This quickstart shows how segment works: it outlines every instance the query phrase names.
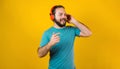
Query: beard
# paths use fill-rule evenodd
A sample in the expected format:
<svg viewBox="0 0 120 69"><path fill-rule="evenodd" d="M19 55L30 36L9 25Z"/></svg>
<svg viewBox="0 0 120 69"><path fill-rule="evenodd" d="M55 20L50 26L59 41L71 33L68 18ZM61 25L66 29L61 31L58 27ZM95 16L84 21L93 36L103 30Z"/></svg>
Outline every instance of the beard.
<svg viewBox="0 0 120 69"><path fill-rule="evenodd" d="M61 18L59 23L58 19L57 21L55 17L54 22L60 27L64 27L66 25L66 19L63 18L62 20ZM62 24L60 23L61 21L64 20L65 22Z"/></svg>

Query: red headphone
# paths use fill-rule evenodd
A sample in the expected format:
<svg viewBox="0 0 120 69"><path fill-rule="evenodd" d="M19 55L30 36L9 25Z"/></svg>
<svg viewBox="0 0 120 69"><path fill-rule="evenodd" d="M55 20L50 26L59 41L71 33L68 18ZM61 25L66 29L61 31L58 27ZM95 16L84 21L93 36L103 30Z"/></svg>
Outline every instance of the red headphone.
<svg viewBox="0 0 120 69"><path fill-rule="evenodd" d="M53 20L54 20L55 17L53 12L51 12L55 9L56 5L52 7L50 11L50 19ZM71 19L71 15L67 14L67 21L68 23Z"/></svg>
<svg viewBox="0 0 120 69"><path fill-rule="evenodd" d="M53 20L54 20L54 14L52 12L55 6L54 5L51 9L50 14L50 19Z"/></svg>

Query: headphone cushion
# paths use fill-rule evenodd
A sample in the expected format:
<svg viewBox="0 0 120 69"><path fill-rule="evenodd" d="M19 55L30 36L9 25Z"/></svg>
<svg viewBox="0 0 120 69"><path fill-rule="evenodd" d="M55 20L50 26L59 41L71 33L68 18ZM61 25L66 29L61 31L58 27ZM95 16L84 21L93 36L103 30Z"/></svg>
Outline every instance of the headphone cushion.
<svg viewBox="0 0 120 69"><path fill-rule="evenodd" d="M50 15L51 20L54 20L54 15Z"/></svg>

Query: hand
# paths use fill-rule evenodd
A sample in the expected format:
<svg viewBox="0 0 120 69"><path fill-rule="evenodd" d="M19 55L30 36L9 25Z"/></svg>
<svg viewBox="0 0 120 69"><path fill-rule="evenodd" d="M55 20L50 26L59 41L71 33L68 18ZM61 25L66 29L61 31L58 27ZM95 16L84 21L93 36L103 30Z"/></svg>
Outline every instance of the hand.
<svg viewBox="0 0 120 69"><path fill-rule="evenodd" d="M53 33L53 35L52 35L49 43L52 47L54 45L60 41L60 37L58 35L61 33Z"/></svg>
<svg viewBox="0 0 120 69"><path fill-rule="evenodd" d="M77 21L72 15L71 18L69 22L73 24Z"/></svg>

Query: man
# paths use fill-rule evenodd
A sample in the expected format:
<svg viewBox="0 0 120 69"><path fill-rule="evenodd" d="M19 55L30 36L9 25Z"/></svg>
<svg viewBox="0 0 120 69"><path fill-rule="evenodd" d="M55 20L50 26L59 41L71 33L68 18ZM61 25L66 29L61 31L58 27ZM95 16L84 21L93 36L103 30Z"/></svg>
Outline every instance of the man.
<svg viewBox="0 0 120 69"><path fill-rule="evenodd" d="M84 37L90 36L92 33L85 25L78 21L73 17L70 15L66 14L65 9L62 5L57 5L53 7L52 8L50 14L50 16L53 22L54 22L54 26L53 26L44 32L40 45L41 47L38 48L38 53L39 57L43 57L49 52L50 52L49 69L75 69L74 60L74 53L73 49L75 36L79 36ZM66 21L67 22L76 26L77 27L71 26L64 26L66 25Z"/></svg>

